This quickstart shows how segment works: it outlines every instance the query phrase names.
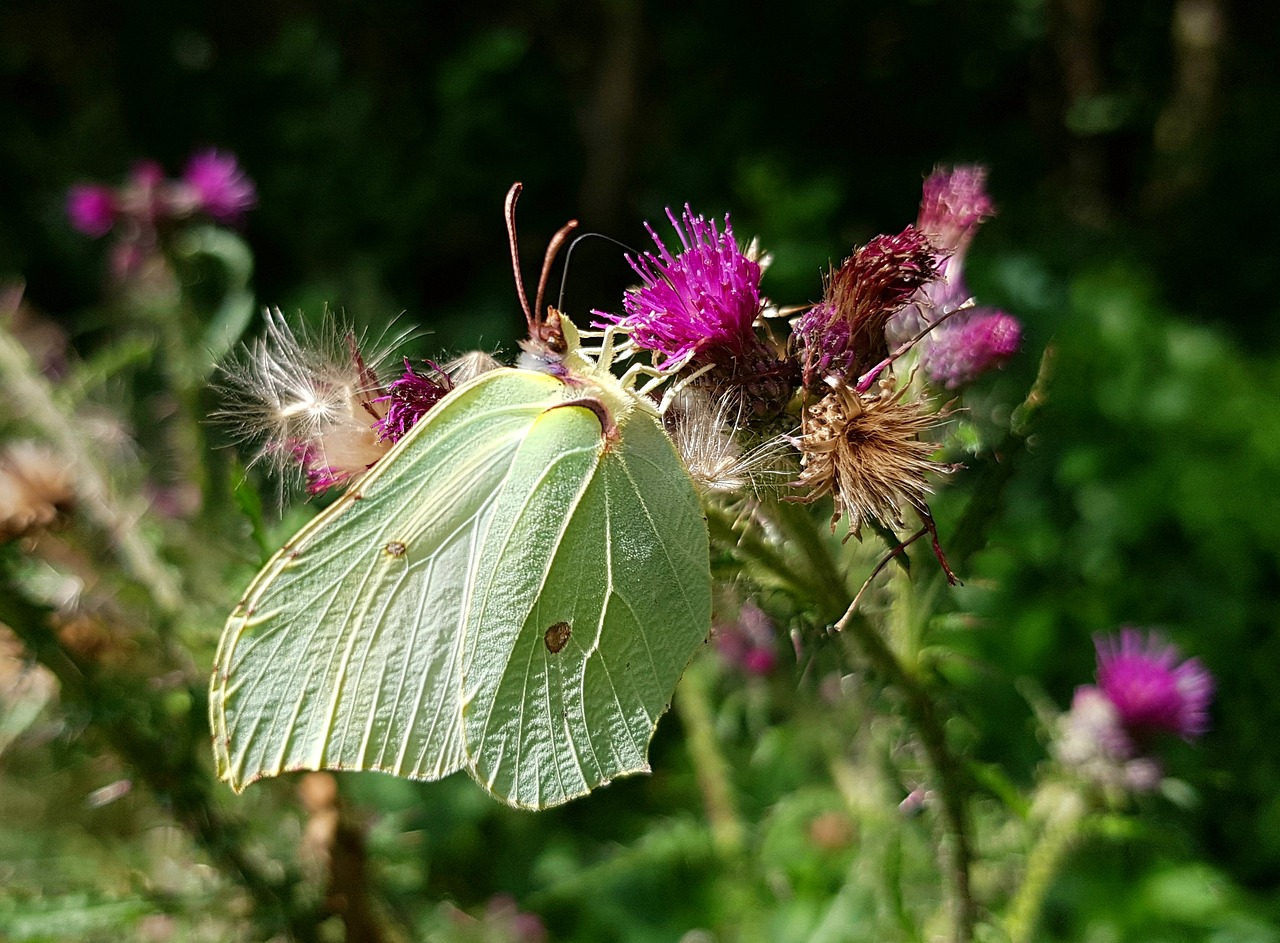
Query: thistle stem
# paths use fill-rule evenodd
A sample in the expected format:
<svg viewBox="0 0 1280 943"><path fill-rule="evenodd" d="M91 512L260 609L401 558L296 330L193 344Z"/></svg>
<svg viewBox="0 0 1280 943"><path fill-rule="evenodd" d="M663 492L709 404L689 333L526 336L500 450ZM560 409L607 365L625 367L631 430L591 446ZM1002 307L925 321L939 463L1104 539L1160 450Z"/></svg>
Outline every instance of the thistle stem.
<svg viewBox="0 0 1280 943"><path fill-rule="evenodd" d="M797 527L794 518L788 521L785 513L774 513L774 519L788 534L806 555L810 568L808 572L802 571L753 529L741 529L720 509L710 505L706 510L712 538L730 546L741 557L756 562L780 580L796 598L818 603L825 611L840 612L847 588L830 556L812 534L811 522L807 518L803 527ZM775 512L785 506L775 505L769 509ZM806 526L810 532L806 537L801 537Z"/></svg>
<svg viewBox="0 0 1280 943"><path fill-rule="evenodd" d="M675 693L675 705L686 731L688 747L710 825L713 846L722 859L733 859L740 855L744 846L744 829L736 807L730 769L716 739L705 665L694 664L687 669Z"/></svg>
<svg viewBox="0 0 1280 943"><path fill-rule="evenodd" d="M1010 905L1005 922L1010 943L1030 943L1034 939L1047 893L1066 858L1082 835L1086 814L1085 802L1073 791L1064 796L1053 808L1038 839L1029 854L1023 879Z"/></svg>
<svg viewBox="0 0 1280 943"><path fill-rule="evenodd" d="M926 756L936 778L937 791L942 805L941 816L948 847L944 848L944 869L950 889L950 903L952 914L952 940L956 943L965 943L972 939L977 917L977 907L972 895L970 876L972 848L961 765L946 743L945 733L934 702L919 679L912 674L894 653L874 626L865 619L855 618L859 600L855 600L834 627L836 631L848 631L880 674L904 695L909 714L918 731Z"/></svg>
<svg viewBox="0 0 1280 943"><path fill-rule="evenodd" d="M817 599L834 614L843 608L848 588L845 577L837 565L827 542L820 536L806 507L788 502L778 502L771 508L773 519L785 530L787 535L804 556L811 569L810 583L817 592Z"/></svg>

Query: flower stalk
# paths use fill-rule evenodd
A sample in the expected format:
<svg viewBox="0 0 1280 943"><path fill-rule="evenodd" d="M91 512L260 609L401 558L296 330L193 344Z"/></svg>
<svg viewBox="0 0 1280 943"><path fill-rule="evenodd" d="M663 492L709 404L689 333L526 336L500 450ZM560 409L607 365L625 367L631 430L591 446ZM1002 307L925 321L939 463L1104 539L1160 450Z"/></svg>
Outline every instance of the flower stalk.
<svg viewBox="0 0 1280 943"><path fill-rule="evenodd" d="M948 885L952 943L967 943L972 940L977 920L977 906L972 893L971 872L973 854L968 811L968 796L960 761L950 750L937 706L920 679L899 659L873 624L856 613L860 598L856 598L832 629L838 632L848 632L882 678L901 693L935 778L935 786L941 805L941 820L945 836L944 872Z"/></svg>
<svg viewBox="0 0 1280 943"><path fill-rule="evenodd" d="M709 823L713 846L723 860L733 860L741 856L744 846L744 828L737 809L730 768L717 742L705 662L691 665L676 688L675 707L686 730L688 747Z"/></svg>

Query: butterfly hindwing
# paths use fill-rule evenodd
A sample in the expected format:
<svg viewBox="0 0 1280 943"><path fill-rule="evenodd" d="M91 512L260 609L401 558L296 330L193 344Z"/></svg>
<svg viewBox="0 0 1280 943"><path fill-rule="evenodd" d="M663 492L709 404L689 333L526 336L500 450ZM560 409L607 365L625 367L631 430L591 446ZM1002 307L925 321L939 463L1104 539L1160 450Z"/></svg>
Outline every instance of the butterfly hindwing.
<svg viewBox="0 0 1280 943"><path fill-rule="evenodd" d="M471 595L481 543L514 458L537 417L562 394L562 384L551 376L503 369L486 375L446 397L355 489L301 530L262 570L227 623L215 665L210 711L219 774L237 789L261 777L296 769L375 769L420 779L436 779L464 765L459 699L465 601Z"/></svg>

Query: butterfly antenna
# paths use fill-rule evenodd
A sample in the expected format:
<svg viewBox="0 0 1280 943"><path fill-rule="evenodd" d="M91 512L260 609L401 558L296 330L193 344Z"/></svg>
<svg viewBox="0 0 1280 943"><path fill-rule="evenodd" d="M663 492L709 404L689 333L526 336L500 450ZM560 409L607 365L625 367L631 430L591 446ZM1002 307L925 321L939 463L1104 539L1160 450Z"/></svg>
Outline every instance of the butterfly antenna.
<svg viewBox="0 0 1280 943"><path fill-rule="evenodd" d="M523 188L522 182L515 182L508 191L505 201L504 212L512 264L513 273L519 299L524 313L531 337L535 336L536 319L530 307L522 276L519 255L515 216L516 205Z"/></svg>
<svg viewBox="0 0 1280 943"><path fill-rule="evenodd" d="M557 303L557 308L562 308L564 296L566 289L569 265L574 249L583 241L589 238L598 238L612 243L633 254L639 254L633 247L619 240L601 233L593 232L579 234L572 242L567 251Z"/></svg>
<svg viewBox="0 0 1280 943"><path fill-rule="evenodd" d="M552 264L561 247L571 234L579 226L578 220L570 220L557 231L548 244L538 285L535 302L535 311L541 315L545 290L549 277ZM561 294L556 307L560 309L563 299L563 279L562 281ZM566 255L566 271L568 257Z"/></svg>

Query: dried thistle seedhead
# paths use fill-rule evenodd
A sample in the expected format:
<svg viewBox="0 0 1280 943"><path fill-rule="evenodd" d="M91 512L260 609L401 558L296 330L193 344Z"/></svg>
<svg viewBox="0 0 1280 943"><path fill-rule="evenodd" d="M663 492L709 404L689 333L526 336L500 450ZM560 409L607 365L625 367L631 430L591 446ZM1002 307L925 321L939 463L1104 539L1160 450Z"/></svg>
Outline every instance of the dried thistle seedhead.
<svg viewBox="0 0 1280 943"><path fill-rule="evenodd" d="M214 416L226 422L238 438L258 445L255 462L263 460L285 475L299 473L312 494L346 483L373 466L392 446L380 433L379 424L387 417L388 401L376 371L399 339L367 356L354 332L327 316L319 330L293 329L278 310L266 312L267 333L244 351L240 358L222 365L222 389L231 404Z"/></svg>
<svg viewBox="0 0 1280 943"><path fill-rule="evenodd" d="M797 499L809 503L831 493L834 501L832 531L843 516L848 518L846 537L861 537L862 526L872 519L891 529L903 527L902 510L911 506L924 517L929 516L927 497L933 490L926 475L951 471L950 466L931 460L936 447L918 437L938 423L938 415L930 411L927 401L904 399L905 388L895 393L875 390L861 395L842 384L805 409L800 436L796 443L801 452L802 472L795 485L808 491Z"/></svg>
<svg viewBox="0 0 1280 943"><path fill-rule="evenodd" d="M0 454L0 542L5 542L49 526L71 507L75 498L73 482L66 463L49 449L30 440L9 443Z"/></svg>
<svg viewBox="0 0 1280 943"><path fill-rule="evenodd" d="M936 247L920 231L909 225L900 234L879 236L864 245L827 276L823 300L799 318L794 326L800 349L805 387L813 388L829 375L851 383L887 354L885 328L891 317L905 306L921 288L937 277L938 256Z"/></svg>
<svg viewBox="0 0 1280 943"><path fill-rule="evenodd" d="M757 494L786 481L795 471L787 462L788 443L785 437L772 437L751 447L744 446L744 411L731 396L712 396L702 389L690 388L678 395L664 416L666 429L696 487L704 494Z"/></svg>

